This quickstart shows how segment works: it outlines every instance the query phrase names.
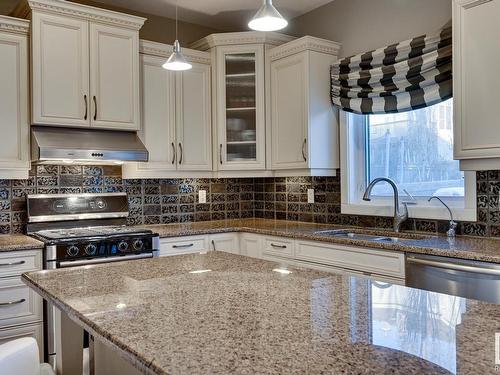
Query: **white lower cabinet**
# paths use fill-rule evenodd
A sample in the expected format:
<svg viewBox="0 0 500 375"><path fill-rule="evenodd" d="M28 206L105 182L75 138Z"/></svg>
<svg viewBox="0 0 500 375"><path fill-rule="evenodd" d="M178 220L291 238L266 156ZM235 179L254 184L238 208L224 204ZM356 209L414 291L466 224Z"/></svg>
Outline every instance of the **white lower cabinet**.
<svg viewBox="0 0 500 375"><path fill-rule="evenodd" d="M223 233L219 234L161 239L161 247L160 256L184 254L211 251L222 251L272 261L284 266L291 265L365 278L371 278L381 281L404 285L405 271L405 253L401 252L341 245L316 241L311 241L250 233Z"/></svg>
<svg viewBox="0 0 500 375"><path fill-rule="evenodd" d="M17 251L0 253L0 344L15 339L23 337L33 337L37 340L40 351L41 358L43 358L43 300L35 291L22 282L21 277L22 273L27 272L41 270L42 266L42 254L41 250L30 250L28 251Z"/></svg>
<svg viewBox="0 0 500 375"><path fill-rule="evenodd" d="M188 236L184 237L162 238L160 241L160 256L168 256L185 254L194 253L206 252L210 250L208 244L208 237L202 235L200 236Z"/></svg>
<svg viewBox="0 0 500 375"><path fill-rule="evenodd" d="M210 250L218 251L222 251L235 254L240 254L240 246L239 242L238 233L226 233L220 234L209 235L208 238Z"/></svg>

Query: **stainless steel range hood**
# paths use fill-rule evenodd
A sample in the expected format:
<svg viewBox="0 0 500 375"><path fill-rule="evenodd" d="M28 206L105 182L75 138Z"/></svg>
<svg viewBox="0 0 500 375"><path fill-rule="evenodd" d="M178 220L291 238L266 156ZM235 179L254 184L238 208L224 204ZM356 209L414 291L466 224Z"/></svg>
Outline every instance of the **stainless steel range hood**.
<svg viewBox="0 0 500 375"><path fill-rule="evenodd" d="M141 162L148 161L148 151L135 132L65 128L38 126L32 126L31 138L32 160L37 163L71 162L100 164L117 163L130 161Z"/></svg>

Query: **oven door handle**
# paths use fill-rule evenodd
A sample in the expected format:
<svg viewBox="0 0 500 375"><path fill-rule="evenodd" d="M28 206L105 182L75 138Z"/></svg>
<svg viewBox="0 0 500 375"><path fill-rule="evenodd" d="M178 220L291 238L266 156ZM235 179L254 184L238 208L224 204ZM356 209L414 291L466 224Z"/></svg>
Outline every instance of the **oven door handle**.
<svg viewBox="0 0 500 375"><path fill-rule="evenodd" d="M58 268L64 268L80 266L106 263L124 261L128 260L139 259L152 258L154 254L150 253L143 253L145 254L140 254L120 256L99 258L69 261L58 262Z"/></svg>
<svg viewBox="0 0 500 375"><path fill-rule="evenodd" d="M500 276L500 269L496 269L478 266L476 265L465 265L451 262L437 261L411 257L408 257L406 262L419 264L427 266L459 271L475 273L486 274Z"/></svg>

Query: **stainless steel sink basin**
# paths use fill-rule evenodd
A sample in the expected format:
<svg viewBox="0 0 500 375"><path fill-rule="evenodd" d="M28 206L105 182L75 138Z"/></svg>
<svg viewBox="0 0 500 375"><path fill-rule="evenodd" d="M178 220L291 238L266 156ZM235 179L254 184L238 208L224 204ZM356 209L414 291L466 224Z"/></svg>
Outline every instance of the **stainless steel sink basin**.
<svg viewBox="0 0 500 375"><path fill-rule="evenodd" d="M394 243L399 242L403 240L408 240L408 238L378 235L372 234L358 233L348 230L340 229L335 230L325 230L314 232L314 234L321 235L336 237L341 238L347 238L355 240L371 241L375 242L379 242Z"/></svg>

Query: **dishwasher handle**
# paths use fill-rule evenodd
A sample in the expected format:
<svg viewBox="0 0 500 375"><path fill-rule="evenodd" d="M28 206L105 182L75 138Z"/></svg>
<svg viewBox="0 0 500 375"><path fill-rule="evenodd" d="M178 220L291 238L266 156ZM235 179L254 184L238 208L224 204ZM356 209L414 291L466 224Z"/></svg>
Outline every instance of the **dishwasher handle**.
<svg viewBox="0 0 500 375"><path fill-rule="evenodd" d="M500 268L491 268L478 265L468 265L451 262L441 261L436 261L432 260L413 257L407 257L407 262L417 264L445 269L467 272L473 273L493 275L500 276Z"/></svg>

